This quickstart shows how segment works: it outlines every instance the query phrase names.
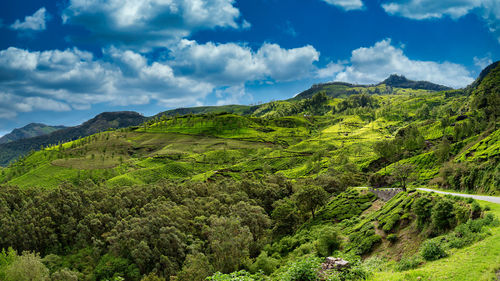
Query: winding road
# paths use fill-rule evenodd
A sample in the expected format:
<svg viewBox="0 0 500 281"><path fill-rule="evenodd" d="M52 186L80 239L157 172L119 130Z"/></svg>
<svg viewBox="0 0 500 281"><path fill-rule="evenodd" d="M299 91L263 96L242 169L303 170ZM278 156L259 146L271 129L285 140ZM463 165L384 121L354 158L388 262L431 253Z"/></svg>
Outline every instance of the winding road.
<svg viewBox="0 0 500 281"><path fill-rule="evenodd" d="M498 204L500 204L500 197L490 196L474 195L470 194L466 194L447 192L441 191L425 188L417 188L417 190L419 190L429 192L433 192L443 194L448 194L461 197L471 198L479 200L481 200Z"/></svg>

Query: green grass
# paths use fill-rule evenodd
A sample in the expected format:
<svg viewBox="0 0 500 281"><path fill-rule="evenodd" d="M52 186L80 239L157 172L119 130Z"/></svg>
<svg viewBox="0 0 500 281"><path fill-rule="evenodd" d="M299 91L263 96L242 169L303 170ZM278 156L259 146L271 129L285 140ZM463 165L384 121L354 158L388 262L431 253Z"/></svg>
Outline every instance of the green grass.
<svg viewBox="0 0 500 281"><path fill-rule="evenodd" d="M468 247L452 251L450 256L437 261L425 263L422 267L404 272L377 272L374 277L368 280L450 280L465 281L469 280L473 281L482 280L497 280L496 271L500 270L500 227L493 227L489 229L491 235L484 239ZM500 217L500 205L492 203L480 201L481 205L490 207L491 211L497 218Z"/></svg>

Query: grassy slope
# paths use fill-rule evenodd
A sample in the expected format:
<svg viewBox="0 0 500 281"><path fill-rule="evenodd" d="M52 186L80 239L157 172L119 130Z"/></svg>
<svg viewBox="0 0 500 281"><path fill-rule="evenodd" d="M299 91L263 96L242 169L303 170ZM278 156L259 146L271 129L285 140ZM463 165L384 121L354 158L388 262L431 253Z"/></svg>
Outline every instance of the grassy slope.
<svg viewBox="0 0 500 281"><path fill-rule="evenodd" d="M473 281L482 280L495 280L497 276L495 272L500 269L500 227L495 227L490 229L491 235L483 240L465 248L454 250L449 257L433 262L428 262L420 268L404 272L378 272L371 280L451 280L464 281L469 280ZM492 203L480 201L481 205L490 207L491 211L496 217L500 217L500 205Z"/></svg>

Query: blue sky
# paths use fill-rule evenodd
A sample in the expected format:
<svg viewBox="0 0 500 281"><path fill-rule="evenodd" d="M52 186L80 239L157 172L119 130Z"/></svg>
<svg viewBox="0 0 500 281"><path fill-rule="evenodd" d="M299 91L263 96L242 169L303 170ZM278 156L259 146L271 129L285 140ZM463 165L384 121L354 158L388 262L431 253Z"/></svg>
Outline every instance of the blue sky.
<svg viewBox="0 0 500 281"><path fill-rule="evenodd" d="M204 105L233 104L248 104L288 98L318 82L341 81L356 83L378 83L394 72L415 80L425 80L457 88L463 87L472 82L482 68L500 58L500 1L494 0L252 0L33 0L18 1L7 0L0 3L0 135L31 122L39 122L55 125L77 125L103 111L134 110L149 116L171 108Z"/></svg>

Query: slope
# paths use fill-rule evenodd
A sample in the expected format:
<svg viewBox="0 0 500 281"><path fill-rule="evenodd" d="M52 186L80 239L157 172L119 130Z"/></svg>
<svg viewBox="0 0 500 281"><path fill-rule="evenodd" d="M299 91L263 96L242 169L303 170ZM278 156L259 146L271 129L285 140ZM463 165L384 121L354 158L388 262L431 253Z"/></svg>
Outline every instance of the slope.
<svg viewBox="0 0 500 281"><path fill-rule="evenodd" d="M21 139L29 138L44 135L49 134L55 131L66 128L65 126L51 126L43 124L37 123L31 123L21 128L17 128L0 138L0 144L15 141Z"/></svg>
<svg viewBox="0 0 500 281"><path fill-rule="evenodd" d="M111 112L107 113L102 113L90 120L80 125L59 130L46 135L31 138L27 139L23 139L0 145L0 165L4 166L21 156L25 155L32 150L38 150L42 146L47 146L69 141L73 140L112 128L119 128L132 126L140 124L146 120L146 118L138 113L134 112Z"/></svg>

